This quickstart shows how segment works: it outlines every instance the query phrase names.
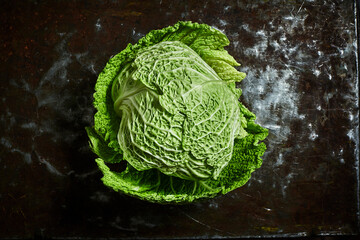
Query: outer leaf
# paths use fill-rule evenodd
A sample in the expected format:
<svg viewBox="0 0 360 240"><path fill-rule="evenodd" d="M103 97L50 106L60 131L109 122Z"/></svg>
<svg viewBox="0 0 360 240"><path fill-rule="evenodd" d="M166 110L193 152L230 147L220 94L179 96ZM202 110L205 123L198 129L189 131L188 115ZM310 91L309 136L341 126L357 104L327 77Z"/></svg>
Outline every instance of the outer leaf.
<svg viewBox="0 0 360 240"><path fill-rule="evenodd" d="M230 163L226 166L217 180L200 181L196 182L168 176L156 170L138 171L130 166L123 172L119 173L113 172L106 166L103 160L97 158L97 162L104 175L103 180L104 184L116 190L138 198L154 202L163 203L182 203L191 202L195 200L206 198L213 197L219 194L225 194L245 184L250 178L252 173L255 169L260 167L262 162L261 157L267 148L264 143L258 144L257 140L263 140L267 135L267 130L263 128L257 129L245 129L250 132L246 138L235 140L234 149L234 153ZM247 119L249 123L253 123L250 115ZM248 110L244 107L244 111Z"/></svg>
<svg viewBox="0 0 360 240"><path fill-rule="evenodd" d="M116 163L121 161L122 157L120 153L115 151L107 145L103 138L99 136L93 128L87 127L86 129L88 136L90 140L90 147L92 151L105 161L111 163Z"/></svg>

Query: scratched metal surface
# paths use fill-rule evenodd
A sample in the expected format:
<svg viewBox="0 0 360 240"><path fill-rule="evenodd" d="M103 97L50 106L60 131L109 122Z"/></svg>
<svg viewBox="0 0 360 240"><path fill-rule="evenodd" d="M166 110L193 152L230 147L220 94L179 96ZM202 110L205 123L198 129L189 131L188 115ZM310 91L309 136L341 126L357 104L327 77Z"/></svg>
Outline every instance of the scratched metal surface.
<svg viewBox="0 0 360 240"><path fill-rule="evenodd" d="M0 78L0 237L73 237L158 238L296 236L358 233L359 221L358 179L359 175L358 151L359 147L359 110L357 68L356 8L352 1L329 0L281 1L143 1L110 2L50 1L41 3L36 1L10 1L2 3L0 19ZM129 42L134 43L150 30L173 24L179 20L191 20L211 25L226 33L231 42L228 50L242 65L241 70L247 73L247 77L241 84L243 91L242 101L258 116L258 122L269 129L270 134L266 142L268 146L263 165L245 186L226 195L210 200L183 206L165 206L147 203L116 193L102 185L99 172L93 160L95 156L89 151L84 127L93 124L92 92L98 75L110 57L122 50Z"/></svg>

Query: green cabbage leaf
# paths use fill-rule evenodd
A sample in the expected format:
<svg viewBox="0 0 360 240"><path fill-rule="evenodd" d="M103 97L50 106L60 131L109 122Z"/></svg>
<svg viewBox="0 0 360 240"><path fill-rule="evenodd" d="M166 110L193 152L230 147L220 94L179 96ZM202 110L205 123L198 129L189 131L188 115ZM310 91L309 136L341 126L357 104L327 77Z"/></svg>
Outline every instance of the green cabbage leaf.
<svg viewBox="0 0 360 240"><path fill-rule="evenodd" d="M94 126L86 128L90 141L90 147L98 156L96 162L104 175L102 179L103 183L117 191L145 200L161 203L183 203L227 193L245 184L249 179L252 172L262 164L261 157L267 148L261 141L266 138L268 131L255 123L255 116L238 101L242 89L236 88L236 84L245 78L245 74L237 71L235 67L241 65L223 48L230 43L223 33L207 25L188 22L179 22L175 25L159 30L153 30L133 45L129 44L125 49L110 60L99 77L95 86L94 105L97 110L94 119ZM112 165L126 162L126 168L122 171L111 170Z"/></svg>

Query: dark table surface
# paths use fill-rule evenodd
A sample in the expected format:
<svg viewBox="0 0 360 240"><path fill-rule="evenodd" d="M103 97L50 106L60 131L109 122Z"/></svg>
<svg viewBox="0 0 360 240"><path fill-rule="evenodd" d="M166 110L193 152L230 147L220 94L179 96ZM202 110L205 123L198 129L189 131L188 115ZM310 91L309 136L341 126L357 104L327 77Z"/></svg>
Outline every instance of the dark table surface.
<svg viewBox="0 0 360 240"><path fill-rule="evenodd" d="M153 238L291 236L354 234L359 233L359 103L357 47L357 5L349 0L204 1L143 1L1 1L0 17L0 237L78 237ZM92 94L97 77L111 57L122 50L129 43L134 43L151 30L174 24L180 20L189 20L214 26L226 34L232 42L227 49L242 65L241 70L247 73L247 77L241 84L243 95L241 99L258 117L257 122L268 128L270 133L266 143L268 147L262 167L252 174L252 178L244 187L214 199L181 206L151 204L114 192L101 184L101 175L94 161L95 155L88 149L88 140L84 128L93 124Z"/></svg>

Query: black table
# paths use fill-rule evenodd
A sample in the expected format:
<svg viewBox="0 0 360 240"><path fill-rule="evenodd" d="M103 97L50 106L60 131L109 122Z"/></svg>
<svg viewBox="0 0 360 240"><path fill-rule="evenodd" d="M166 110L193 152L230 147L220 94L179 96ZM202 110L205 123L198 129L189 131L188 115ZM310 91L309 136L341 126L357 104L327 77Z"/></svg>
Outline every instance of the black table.
<svg viewBox="0 0 360 240"><path fill-rule="evenodd" d="M0 13L0 60L0 237L70 237L159 238L293 236L357 234L359 230L359 95L357 45L357 19L358 5L351 1L330 0L284 1L143 1L2 1ZM247 73L247 78L240 84L243 91L241 101L257 115L257 122L269 129L270 133L266 141L268 149L263 158L263 165L245 186L226 195L211 200L180 206L151 204L112 191L101 184L101 174L94 161L95 155L90 152L84 127L93 124L92 94L97 77L111 56L121 51L129 43L134 43L151 30L174 24L180 20L189 20L214 26L226 34L232 42L227 49L242 65L241 70Z"/></svg>

